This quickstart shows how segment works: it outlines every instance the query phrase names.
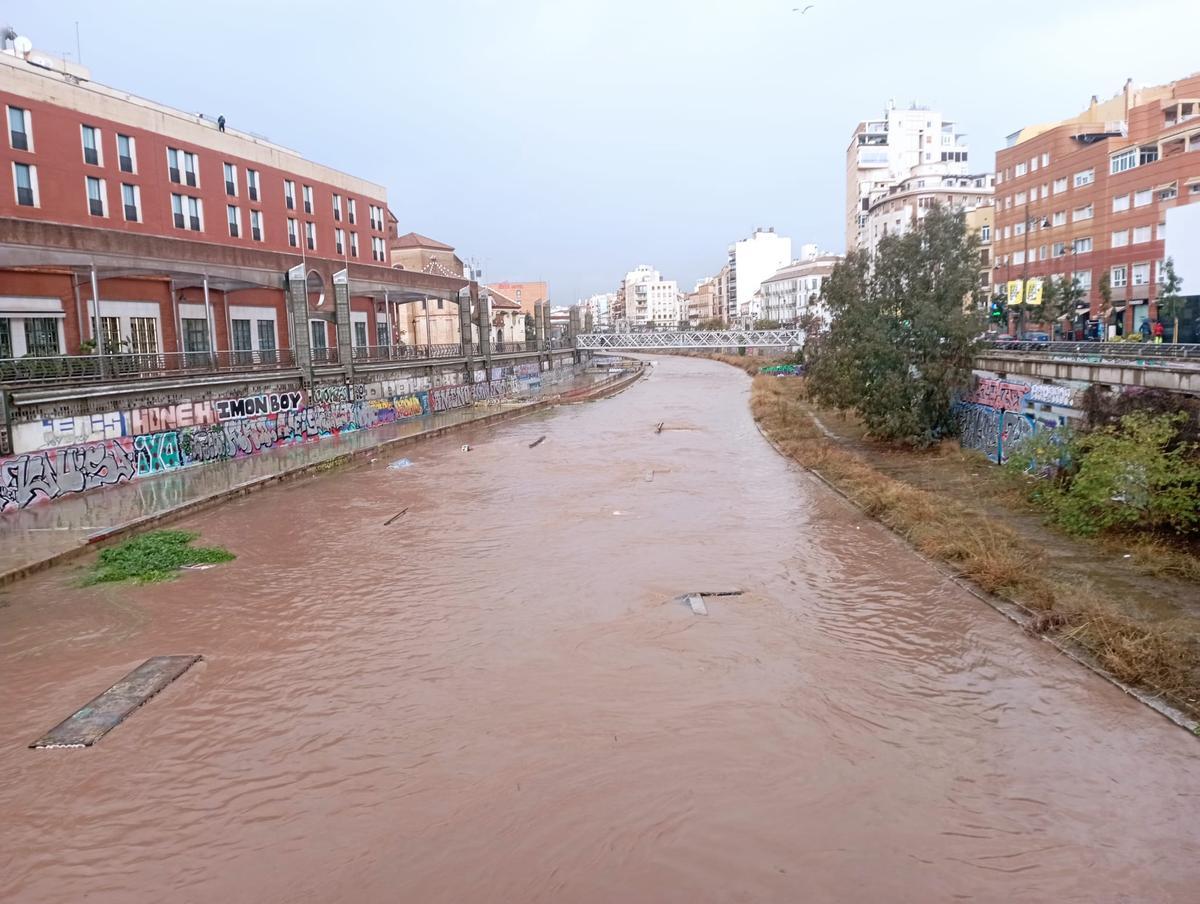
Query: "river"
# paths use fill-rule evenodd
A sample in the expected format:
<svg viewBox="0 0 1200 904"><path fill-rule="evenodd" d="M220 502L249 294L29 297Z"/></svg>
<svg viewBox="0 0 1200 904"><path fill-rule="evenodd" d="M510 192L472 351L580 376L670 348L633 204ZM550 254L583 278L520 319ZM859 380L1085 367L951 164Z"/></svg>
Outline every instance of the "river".
<svg viewBox="0 0 1200 904"><path fill-rule="evenodd" d="M1200 743L967 594L768 446L748 415L749 378L717 362L662 357L649 377L616 397L441 438L403 451L413 466L389 471L388 460L262 491L190 518L181 525L237 553L237 561L160 585L78 588L78 568L57 568L0 592L0 900L7 902L325 902L1196 901L1200 884ZM150 655L200 652L206 659L90 749L29 751L26 745ZM709 599L706 618L673 599L684 591L729 589L745 595Z"/></svg>

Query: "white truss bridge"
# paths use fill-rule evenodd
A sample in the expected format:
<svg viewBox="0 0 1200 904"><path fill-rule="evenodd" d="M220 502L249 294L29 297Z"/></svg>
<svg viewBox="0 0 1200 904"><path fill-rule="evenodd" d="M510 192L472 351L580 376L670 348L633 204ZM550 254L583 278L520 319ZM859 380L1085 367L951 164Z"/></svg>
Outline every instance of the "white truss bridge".
<svg viewBox="0 0 1200 904"><path fill-rule="evenodd" d="M664 332L596 333L579 334L575 338L575 348L582 350L641 350L664 349L712 349L738 347L781 348L799 347L802 342L802 331L797 329L755 330L734 330L705 331L696 330Z"/></svg>

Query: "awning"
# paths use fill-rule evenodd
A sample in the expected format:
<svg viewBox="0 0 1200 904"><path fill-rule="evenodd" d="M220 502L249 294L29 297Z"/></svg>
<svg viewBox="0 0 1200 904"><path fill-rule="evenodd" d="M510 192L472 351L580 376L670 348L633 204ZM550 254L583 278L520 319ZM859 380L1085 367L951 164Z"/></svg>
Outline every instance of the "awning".
<svg viewBox="0 0 1200 904"><path fill-rule="evenodd" d="M1173 180L1166 183L1156 186L1154 190L1157 191L1162 191L1171 188L1175 188L1177 184L1177 180Z"/></svg>
<svg viewBox="0 0 1200 904"><path fill-rule="evenodd" d="M61 298L10 296L0 296L0 316L17 316L32 315L44 317L64 317L63 304Z"/></svg>
<svg viewBox="0 0 1200 904"><path fill-rule="evenodd" d="M1124 305L1117 305L1112 308L1112 313L1117 314L1124 313L1126 306Z"/></svg>
<svg viewBox="0 0 1200 904"><path fill-rule="evenodd" d="M1076 308L1076 315L1086 313L1090 311L1090 305L1086 304L1079 304Z"/></svg>
<svg viewBox="0 0 1200 904"><path fill-rule="evenodd" d="M1200 176L1195 176L1187 179L1184 184L1187 186L1191 186L1193 185L1200 184Z"/></svg>

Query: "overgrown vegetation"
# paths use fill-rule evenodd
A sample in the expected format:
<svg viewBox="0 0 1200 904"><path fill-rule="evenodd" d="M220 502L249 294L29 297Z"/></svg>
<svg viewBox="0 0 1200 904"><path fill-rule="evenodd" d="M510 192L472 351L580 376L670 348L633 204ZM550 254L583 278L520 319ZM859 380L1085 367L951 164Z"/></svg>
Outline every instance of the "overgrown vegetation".
<svg viewBox="0 0 1200 904"><path fill-rule="evenodd" d="M1086 653L1116 678L1166 696L1178 707L1195 715L1200 714L1200 646L1190 641L1197 629L1190 621L1185 631L1167 623L1153 623L1134 618L1122 609L1121 602L1068 576L1058 576L1046 553L1009 526L953 500L882 474L846 446L823 435L805 398L801 380L759 376L754 383L751 406L756 420L780 449L839 488L864 511L898 533L922 553L949 566L983 590L1021 606L1031 613L1030 631L1048 633Z"/></svg>
<svg viewBox="0 0 1200 904"><path fill-rule="evenodd" d="M236 557L222 548L189 546L198 534L177 530L159 530L137 536L117 546L101 550L92 571L84 578L84 585L124 581L132 581L140 583L171 580L182 566L228 562Z"/></svg>
<svg viewBox="0 0 1200 904"><path fill-rule="evenodd" d="M976 342L982 328L981 301L977 298L978 270L977 238L966 229L964 213L934 206L911 233L884 237L873 258L854 251L834 268L821 293L832 320L827 328L809 334L805 349L811 396L822 405L855 412L877 438L926 447L955 431L950 407L954 394L968 388Z"/></svg>

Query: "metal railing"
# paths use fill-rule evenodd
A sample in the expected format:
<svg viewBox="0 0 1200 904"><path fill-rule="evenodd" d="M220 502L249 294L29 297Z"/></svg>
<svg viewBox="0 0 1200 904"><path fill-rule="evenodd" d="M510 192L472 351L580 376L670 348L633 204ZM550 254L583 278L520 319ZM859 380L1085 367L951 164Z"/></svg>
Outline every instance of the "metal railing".
<svg viewBox="0 0 1200 904"><path fill-rule="evenodd" d="M492 352L494 354L536 353L539 350L536 341L507 341L493 343Z"/></svg>
<svg viewBox="0 0 1200 904"><path fill-rule="evenodd" d="M8 358L0 359L0 386L57 383L120 382L192 374L205 374L294 368L295 362L291 348L262 351L180 352L172 353L128 353Z"/></svg>
<svg viewBox="0 0 1200 904"><path fill-rule="evenodd" d="M448 344L381 346L357 346L353 348L353 361L370 362L406 361L465 357L463 347L460 343Z"/></svg>
<svg viewBox="0 0 1200 904"><path fill-rule="evenodd" d="M340 362L339 350L336 346L332 347L316 347L310 348L311 363L315 366L336 365Z"/></svg>
<svg viewBox="0 0 1200 904"><path fill-rule="evenodd" d="M1114 342L1082 341L995 340L984 343L985 348L1005 352L1035 353L1042 356L1094 359L1116 358L1152 360L1185 360L1191 362L1200 362L1200 344L1133 341Z"/></svg>

